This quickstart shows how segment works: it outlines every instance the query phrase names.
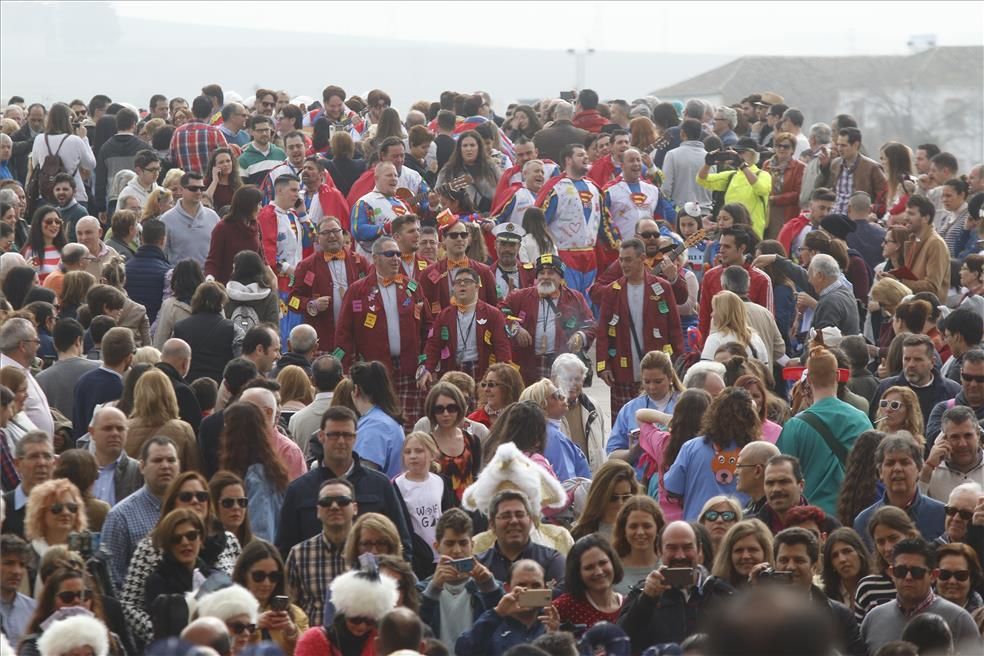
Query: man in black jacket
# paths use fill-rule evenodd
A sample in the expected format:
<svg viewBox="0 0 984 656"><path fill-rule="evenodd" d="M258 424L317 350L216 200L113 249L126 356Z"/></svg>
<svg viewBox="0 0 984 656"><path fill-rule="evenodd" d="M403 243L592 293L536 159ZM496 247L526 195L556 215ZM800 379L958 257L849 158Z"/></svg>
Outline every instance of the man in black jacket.
<svg viewBox="0 0 984 656"><path fill-rule="evenodd" d="M322 524L317 515L318 494L321 484L330 479L344 477L354 486L359 515L372 511L387 516L397 528L403 547L403 558L412 563L412 543L406 519L394 487L383 473L362 465L360 457L353 450L356 438L357 417L349 408L339 406L328 409L322 419L318 440L322 444L325 455L322 463L288 485L282 507L280 522L275 542L282 555L286 557L292 547L322 530Z"/></svg>
<svg viewBox="0 0 984 656"><path fill-rule="evenodd" d="M180 419L190 424L197 435L201 421L201 409L197 397L192 389L185 381L185 377L190 369L192 353L191 347L183 340L176 338L171 338L164 343L161 353L161 361L155 366L167 375L174 389L178 402Z"/></svg>
<svg viewBox="0 0 984 656"><path fill-rule="evenodd" d="M28 163L33 147L34 140L38 135L43 133L46 116L46 107L38 102L28 106L27 117L20 129L11 134L13 145L11 160L9 165L15 178L23 184L26 182ZM40 162L35 164L40 166Z"/></svg>
<svg viewBox="0 0 984 656"><path fill-rule="evenodd" d="M152 324L155 320L162 304L166 273L174 266L168 262L163 249L166 236L166 227L159 219L149 219L143 222L142 244L134 255L126 264L126 278L125 289L129 297L146 308L148 319Z"/></svg>
<svg viewBox="0 0 984 656"><path fill-rule="evenodd" d="M224 413L221 408L202 420L198 432L198 442L206 477L211 478L219 467L219 450L220 438L224 423ZM258 376L257 366L251 361L240 357L229 361L223 371L223 379L220 386L220 397L225 396L228 400L225 406L237 399L248 383Z"/></svg>
<svg viewBox="0 0 984 656"><path fill-rule="evenodd" d="M867 649L852 611L842 603L829 599L825 593L813 583L813 577L819 558L819 543L813 533L803 528L794 527L783 530L776 534L773 547L775 562L775 572L790 573L791 579L783 582L788 583L792 592L800 591L807 595L820 609L829 614L835 631L834 642L839 653L854 656L867 656ZM767 562L754 567L750 574L751 582L756 585L778 584L776 580L762 573L771 569Z"/></svg>
<svg viewBox="0 0 984 656"><path fill-rule="evenodd" d="M701 544L691 526L685 521L674 521L665 527L659 539L660 558L664 566L648 575L643 586L633 588L622 609L618 624L630 638L633 653L638 654L655 644L671 642L679 643L694 633L707 631L707 618L716 606L727 600L734 594L734 590L722 580L709 575L703 567L697 564L701 551ZM686 582L671 579L667 568L683 568L691 570L691 575Z"/></svg>
<svg viewBox="0 0 984 656"><path fill-rule="evenodd" d="M95 192L90 204L91 214L99 216L103 226L107 225L116 205L116 195L110 198L113 180L118 172L125 169L133 171L135 155L141 150L147 149L151 146L134 135L139 118L135 112L124 107L116 113L115 118L117 133L99 147L95 172Z"/></svg>

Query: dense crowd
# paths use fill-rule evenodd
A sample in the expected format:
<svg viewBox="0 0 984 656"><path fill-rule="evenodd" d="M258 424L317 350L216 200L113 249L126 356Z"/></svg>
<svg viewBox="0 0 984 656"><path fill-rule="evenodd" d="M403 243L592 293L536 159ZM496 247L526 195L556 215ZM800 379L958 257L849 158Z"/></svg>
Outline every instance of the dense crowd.
<svg viewBox="0 0 984 656"><path fill-rule="evenodd" d="M0 651L19 655L284 654L295 656L669 654L978 654L984 651L984 447L984 172L931 144L870 144L850 114L812 123L776 92L753 93L733 105L600 99L594 90L494 112L488 93L444 93L401 114L378 88L360 98L328 85L319 100L261 88L246 100L212 83L190 102L155 94L145 110L101 96L49 106L10 98L0 124L0 478L4 492L0 564Z"/></svg>

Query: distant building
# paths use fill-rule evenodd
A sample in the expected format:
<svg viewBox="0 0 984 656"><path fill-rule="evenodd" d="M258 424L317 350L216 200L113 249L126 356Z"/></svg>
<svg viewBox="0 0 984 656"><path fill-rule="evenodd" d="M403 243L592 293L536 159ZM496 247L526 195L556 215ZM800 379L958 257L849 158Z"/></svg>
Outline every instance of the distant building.
<svg viewBox="0 0 984 656"><path fill-rule="evenodd" d="M837 113L850 113L859 121L869 153L886 141L897 140L913 146L919 143L934 142L957 157L962 171L966 172L972 164L981 163L984 143L984 46L934 47L914 54L894 56L804 57L745 56L692 78L651 92L662 100L697 98L717 104L734 104L749 94L768 90L781 94L787 105L800 109L806 117L805 131L814 122L829 122Z"/></svg>

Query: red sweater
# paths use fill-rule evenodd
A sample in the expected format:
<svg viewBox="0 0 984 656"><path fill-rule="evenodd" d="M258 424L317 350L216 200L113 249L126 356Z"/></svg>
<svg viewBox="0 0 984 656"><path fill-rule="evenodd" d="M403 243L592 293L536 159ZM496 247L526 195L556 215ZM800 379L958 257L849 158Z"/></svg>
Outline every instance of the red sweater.
<svg viewBox="0 0 984 656"><path fill-rule="evenodd" d="M212 232L209 252L206 259L204 270L205 274L213 276L216 280L225 284L230 280L233 265L233 259L238 252L246 250L252 250L263 256L261 249L260 236L256 223L249 227L243 221L229 221L223 220L216 225Z"/></svg>

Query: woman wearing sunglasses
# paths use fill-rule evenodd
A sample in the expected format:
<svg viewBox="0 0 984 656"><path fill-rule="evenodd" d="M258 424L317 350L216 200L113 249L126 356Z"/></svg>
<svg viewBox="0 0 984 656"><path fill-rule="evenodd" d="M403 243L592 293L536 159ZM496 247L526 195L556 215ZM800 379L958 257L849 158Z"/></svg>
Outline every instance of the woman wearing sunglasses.
<svg viewBox="0 0 984 656"><path fill-rule="evenodd" d="M27 566L30 575L29 584L36 595L41 583L36 577L40 561L51 546L67 544L69 533L88 529L88 522L82 497L77 487L66 479L52 479L34 487L29 495L24 523L26 537L30 543L33 551L32 562Z"/></svg>
<svg viewBox="0 0 984 656"><path fill-rule="evenodd" d="M983 605L982 597L976 590L980 589L984 578L978 558L973 548L963 543L952 543L940 546L937 551L939 573L936 586L937 592L940 596L972 613Z"/></svg>
<svg viewBox="0 0 984 656"><path fill-rule="evenodd" d="M479 384L480 389L479 396L480 407L467 417L472 420L491 428L503 410L511 404L517 402L524 387L523 379L519 372L511 365L503 363L497 363L489 367L483 379Z"/></svg>
<svg viewBox="0 0 984 656"><path fill-rule="evenodd" d="M200 515L188 508L180 508L170 512L157 525L151 535L154 547L162 554L161 560L147 579L144 588L144 607L150 609L159 596L170 594L185 594L197 588L212 571L200 557L205 529Z"/></svg>
<svg viewBox="0 0 984 656"><path fill-rule="evenodd" d="M79 613L79 609L84 609L83 613L100 621L105 627L106 619L102 603L102 597L94 591L93 581L88 573L75 568L59 568L52 573L41 592L35 612L25 630L25 636L17 650L17 654L39 654L38 644L45 627L53 622ZM106 629L111 654L121 654L125 653L117 636Z"/></svg>
<svg viewBox="0 0 984 656"><path fill-rule="evenodd" d="M203 527L199 556L209 570L219 570L230 575L241 552L240 544L235 535L222 529L213 519L211 499L206 479L198 472L185 472L174 479L164 494L158 526L169 513L176 509L188 509L198 515ZM136 642L147 644L153 640L153 631L150 617L144 602L144 586L163 558L165 553L154 543L153 532L138 543L130 563L120 596L131 633Z"/></svg>
<svg viewBox="0 0 984 656"><path fill-rule="evenodd" d="M259 604L260 612L256 622L257 631L253 632L250 642L257 643L263 640L272 640L289 656L293 655L299 635L309 627L309 619L301 608L291 603L283 604L283 600L274 600L280 597L286 598L285 568L278 550L271 544L262 540L255 540L244 548L233 572L233 580L251 593Z"/></svg>
<svg viewBox="0 0 984 656"><path fill-rule="evenodd" d="M459 504L465 489L474 482L482 465L482 448L480 440L465 426L466 403L464 395L459 388L447 382L435 383L428 393L424 406L424 413L433 428L431 433L438 449L438 453L434 459L438 463L440 474L450 485Z"/></svg>
<svg viewBox="0 0 984 656"><path fill-rule="evenodd" d="M63 229L63 222L56 208L50 205L43 205L36 210L33 215L28 240L21 253L27 261L29 266L33 267L38 275L39 282L43 283L45 279L49 274L58 270L62 250L67 242Z"/></svg>
<svg viewBox="0 0 984 656"><path fill-rule="evenodd" d="M923 418L919 401L913 390L909 387L893 386L886 390L879 401L876 422L878 430L888 433L898 432L903 430L911 433L920 445L925 445Z"/></svg>
<svg viewBox="0 0 984 656"><path fill-rule="evenodd" d="M627 462L618 460L608 460L600 467L593 478L584 506L579 518L571 530L572 537L576 540L596 532L607 539L611 540L615 523L623 504L635 495L641 493L633 468Z"/></svg>
<svg viewBox="0 0 984 656"><path fill-rule="evenodd" d="M716 553L725 535L732 526L743 519L741 508L735 499L724 495L719 495L711 498L704 504L698 520L708 532Z"/></svg>
<svg viewBox="0 0 984 656"><path fill-rule="evenodd" d="M232 472L221 470L213 475L209 482L209 492L214 505L213 511L217 521L224 530L234 534L243 548L254 540L248 514L248 501L243 480Z"/></svg>

